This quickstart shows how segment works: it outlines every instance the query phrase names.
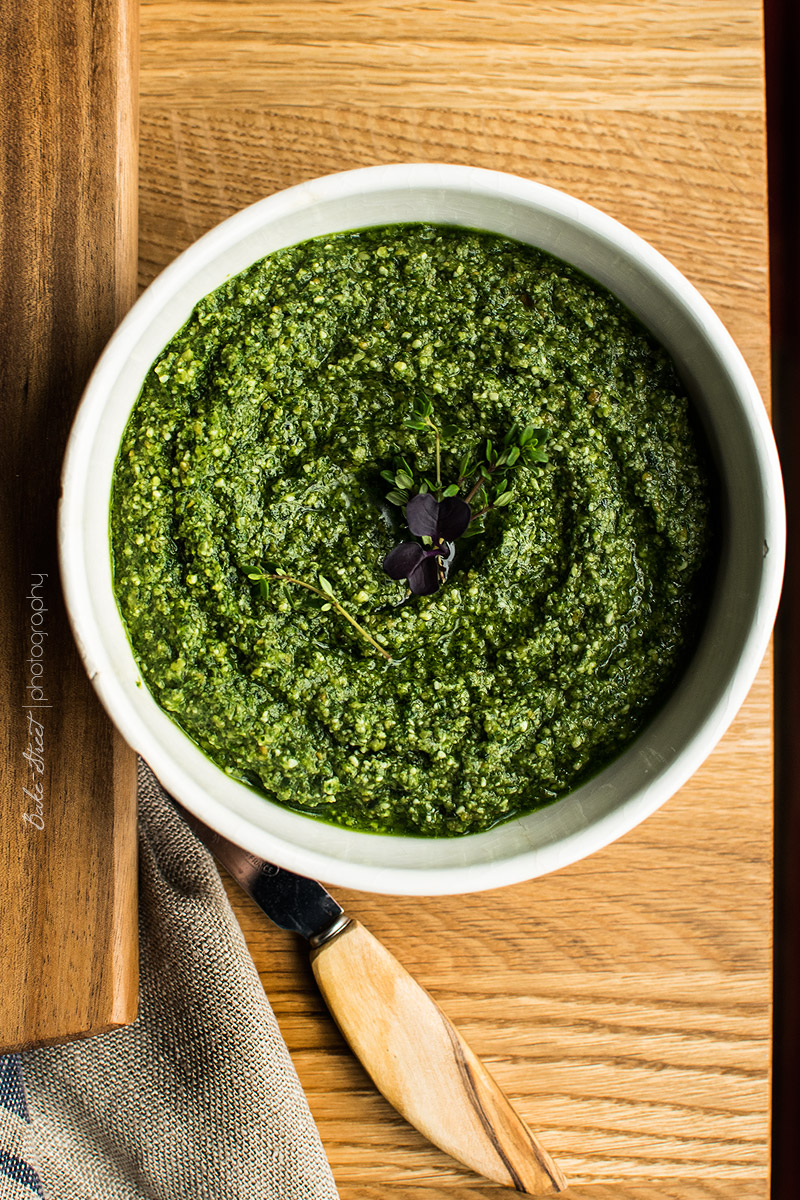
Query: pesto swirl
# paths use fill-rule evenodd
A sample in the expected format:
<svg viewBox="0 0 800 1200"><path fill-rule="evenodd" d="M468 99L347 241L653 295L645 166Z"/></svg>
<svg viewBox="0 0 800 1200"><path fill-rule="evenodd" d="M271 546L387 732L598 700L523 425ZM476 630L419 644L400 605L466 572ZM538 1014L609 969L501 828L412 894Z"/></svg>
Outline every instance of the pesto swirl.
<svg viewBox="0 0 800 1200"><path fill-rule="evenodd" d="M533 248L485 233L439 226L397 225L315 239L274 253L203 299L151 368L123 436L114 477L111 520L115 591L142 677L156 700L215 763L279 803L336 824L370 831L448 837L475 832L558 799L628 746L667 695L696 641L710 561L713 485L686 394L666 353L612 294L567 265ZM381 563L404 535L400 508L386 503L384 473L400 454L418 470L456 479L464 454L514 423L547 431L547 463L515 469L515 503L487 515L481 537L459 540L446 587L403 604L405 585L387 576ZM433 399L438 422L451 428L436 464L433 445L405 420L423 394ZM322 575L348 621L309 588L272 583L265 599L252 566L314 584ZM356 622L392 658L389 662L352 627Z"/></svg>

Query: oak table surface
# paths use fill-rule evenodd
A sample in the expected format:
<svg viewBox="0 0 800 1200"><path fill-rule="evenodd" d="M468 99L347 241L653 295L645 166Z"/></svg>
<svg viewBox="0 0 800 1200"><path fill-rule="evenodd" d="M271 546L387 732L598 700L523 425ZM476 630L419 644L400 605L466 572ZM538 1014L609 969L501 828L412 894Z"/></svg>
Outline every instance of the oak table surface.
<svg viewBox="0 0 800 1200"><path fill-rule="evenodd" d="M389 161L458 161L513 172L566 190L622 220L668 256L706 296L737 340L765 397L769 394L762 16L756 0L564 1L388 0L144 0L141 15L140 282L144 283L208 228L248 203L307 177ZM772 817L771 678L766 664L730 732L692 780L656 814L611 847L549 877L483 894L419 900L336 890L337 898L397 955L457 1024L567 1173L580 1200L754 1200L768 1194ZM276 929L231 887L235 908L316 1118L343 1200L475 1200L508 1194L456 1165L397 1117L350 1055L318 996L304 948Z"/></svg>

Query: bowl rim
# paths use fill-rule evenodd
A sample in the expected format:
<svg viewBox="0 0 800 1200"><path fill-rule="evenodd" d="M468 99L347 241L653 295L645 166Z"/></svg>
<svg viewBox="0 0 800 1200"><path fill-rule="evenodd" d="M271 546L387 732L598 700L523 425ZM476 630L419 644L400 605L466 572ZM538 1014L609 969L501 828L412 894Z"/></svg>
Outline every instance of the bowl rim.
<svg viewBox="0 0 800 1200"><path fill-rule="evenodd" d="M336 884L379 893L425 895L473 892L523 881L565 866L611 843L646 818L678 790L702 763L728 728L751 686L766 650L780 595L785 551L785 518L779 461L766 410L745 360L719 317L692 284L654 247L618 221L574 196L543 184L506 173L457 164L399 163L340 172L298 184L254 203L215 226L172 261L145 290L110 339L87 384L69 438L63 466L58 521L59 562L66 607L83 663L104 707L125 738L152 767L166 789L199 818L227 838L288 869ZM111 384L156 309L198 273L203 263L230 249L264 224L321 202L399 186L406 188L436 187L541 206L620 249L621 253L645 265L698 325L733 382L752 436L759 468L765 518L772 535L759 594L758 617L751 626L726 696L702 725L696 736L656 781L594 823L546 847L523 847L517 855L492 861L431 868L374 866L300 847L268 833L189 780L178 761L165 752L140 712L131 705L104 653L102 632L95 625L83 561L82 503L90 450Z"/></svg>

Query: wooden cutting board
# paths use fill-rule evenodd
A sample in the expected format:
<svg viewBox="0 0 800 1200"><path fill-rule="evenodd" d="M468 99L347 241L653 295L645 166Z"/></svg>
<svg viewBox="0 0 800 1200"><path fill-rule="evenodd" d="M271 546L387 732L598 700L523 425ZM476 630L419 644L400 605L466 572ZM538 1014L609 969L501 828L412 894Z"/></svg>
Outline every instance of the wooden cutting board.
<svg viewBox="0 0 800 1200"><path fill-rule="evenodd" d="M0 839L0 1050L89 1035L131 1021L136 1013L137 964L135 758L103 714L74 647L60 590L56 546L56 514L63 449L81 391L106 340L136 296L137 0L4 0L0 34L0 359L0 696L2 700Z"/></svg>
<svg viewBox="0 0 800 1200"><path fill-rule="evenodd" d="M571 191L627 223L673 260L714 306L736 338L766 398L769 394L762 34L759 0L660 0L475 0L145 0L142 8L140 276L143 283L205 230L252 200L317 174L387 161L457 161L510 171ZM418 900L338 893L339 897L412 971L460 1027L563 1167L579 1200L765 1200L768 1168L771 921L771 683L767 663L731 731L695 778L655 816L606 851L547 878L480 896ZM475 1200L506 1195L460 1168L399 1119L375 1091L342 1042L319 998L302 952L233 890L234 903L299 1072L344 1200Z"/></svg>

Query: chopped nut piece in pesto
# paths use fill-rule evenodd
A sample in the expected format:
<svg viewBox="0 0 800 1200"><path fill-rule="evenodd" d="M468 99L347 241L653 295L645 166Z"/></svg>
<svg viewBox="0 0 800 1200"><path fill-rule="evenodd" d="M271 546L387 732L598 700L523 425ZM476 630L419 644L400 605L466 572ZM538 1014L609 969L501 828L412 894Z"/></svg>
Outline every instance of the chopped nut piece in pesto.
<svg viewBox="0 0 800 1200"><path fill-rule="evenodd" d="M272 254L206 297L152 366L125 431L115 471L111 518L115 592L143 678L157 701L220 767L286 806L337 824L369 831L445 837L476 832L551 802L594 773L628 744L666 697L696 640L709 567L712 485L685 394L668 356L612 294L577 271L536 249L481 232L439 226L394 225L319 238ZM383 559L408 536L401 508L386 502L385 473L401 455L419 474L455 480L466 452L515 423L547 435L547 463L514 467L514 503L486 514L480 537L459 539L445 587L407 602L407 585L383 572ZM337 602L392 658L388 662L351 622L309 590L272 580L267 598L252 577L255 563L265 574L328 582ZM406 422L423 395L449 431L437 465L433 441Z"/></svg>

